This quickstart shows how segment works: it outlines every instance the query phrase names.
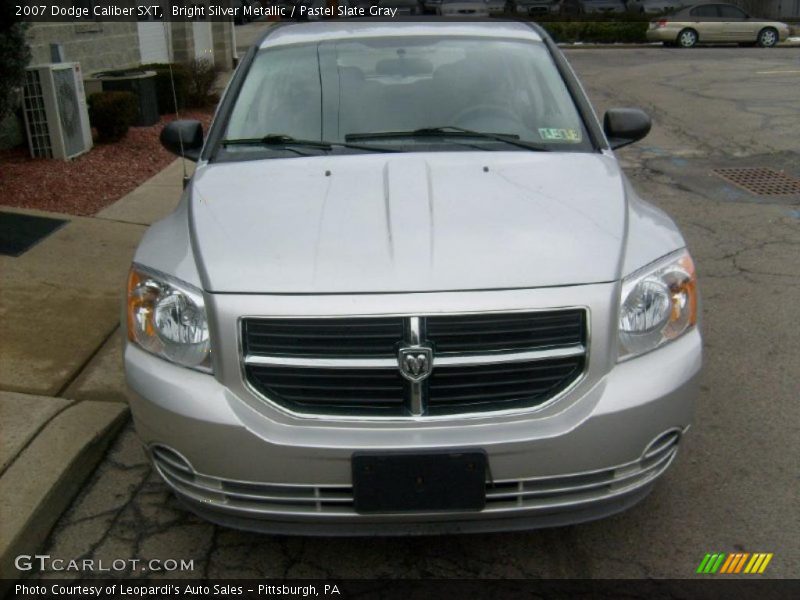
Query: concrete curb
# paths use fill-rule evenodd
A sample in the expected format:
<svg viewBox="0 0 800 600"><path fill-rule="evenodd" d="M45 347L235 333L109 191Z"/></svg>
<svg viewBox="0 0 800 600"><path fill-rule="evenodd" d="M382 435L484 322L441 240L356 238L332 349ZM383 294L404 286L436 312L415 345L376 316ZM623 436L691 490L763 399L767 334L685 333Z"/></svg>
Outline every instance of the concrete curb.
<svg viewBox="0 0 800 600"><path fill-rule="evenodd" d="M93 217L68 217L71 222L21 257L3 259L4 285L0 304L9 315L34 311L39 317L39 335L31 335L27 328L9 326L22 319L4 319L1 335L5 343L0 358L4 371L0 389L0 598L22 574L14 565L17 555L35 555L42 547L56 522L71 504L129 416L122 362L122 336L119 332L120 304L125 275L134 250L147 225L173 211L181 193L181 162L177 160L114 204ZM64 305L72 307L69 319L63 319ZM31 309L32 297L39 303Z"/></svg>
<svg viewBox="0 0 800 600"><path fill-rule="evenodd" d="M0 552L0 595L21 575L13 563L19 554L35 554L44 542L52 527L80 489L84 481L104 455L106 449L128 417L128 407L122 403L84 401L72 405L55 415L20 453L0 478Z"/></svg>
<svg viewBox="0 0 800 600"><path fill-rule="evenodd" d="M40 396L5 391L0 393L0 423L2 423L2 434L0 438L0 478L19 455L44 428L55 417L74 402L66 399Z"/></svg>

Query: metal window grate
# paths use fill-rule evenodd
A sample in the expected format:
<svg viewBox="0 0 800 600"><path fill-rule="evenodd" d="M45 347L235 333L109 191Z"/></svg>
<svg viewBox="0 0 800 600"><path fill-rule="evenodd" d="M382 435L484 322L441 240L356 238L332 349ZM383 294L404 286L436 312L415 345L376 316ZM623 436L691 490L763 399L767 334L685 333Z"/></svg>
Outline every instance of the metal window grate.
<svg viewBox="0 0 800 600"><path fill-rule="evenodd" d="M800 181L781 172L770 168L755 167L753 168L720 168L713 171L718 176L756 195L767 196L800 195Z"/></svg>
<svg viewBox="0 0 800 600"><path fill-rule="evenodd" d="M53 71L52 75L54 82L59 117L67 156L73 156L80 153L85 143L82 137L78 93L75 84L75 76L72 69L59 69Z"/></svg>
<svg viewBox="0 0 800 600"><path fill-rule="evenodd" d="M53 158L52 146L44 99L40 72L36 70L27 70L25 78L24 111L25 109L28 124L32 155L36 157Z"/></svg>

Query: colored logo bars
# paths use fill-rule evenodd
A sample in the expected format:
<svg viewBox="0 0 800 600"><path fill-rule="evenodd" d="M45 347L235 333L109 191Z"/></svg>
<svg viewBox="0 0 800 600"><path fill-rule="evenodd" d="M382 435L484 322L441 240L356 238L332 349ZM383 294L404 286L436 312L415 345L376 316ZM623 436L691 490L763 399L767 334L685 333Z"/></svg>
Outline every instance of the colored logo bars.
<svg viewBox="0 0 800 600"><path fill-rule="evenodd" d="M733 553L729 554L723 553L707 553L696 570L697 574L737 574L741 573L748 574L762 574L773 557L773 553Z"/></svg>

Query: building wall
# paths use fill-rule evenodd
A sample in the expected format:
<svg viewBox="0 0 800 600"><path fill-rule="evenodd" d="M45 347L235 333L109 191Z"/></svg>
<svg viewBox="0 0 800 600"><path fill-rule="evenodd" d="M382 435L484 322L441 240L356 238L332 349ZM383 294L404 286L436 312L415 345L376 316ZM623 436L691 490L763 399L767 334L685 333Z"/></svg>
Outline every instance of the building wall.
<svg viewBox="0 0 800 600"><path fill-rule="evenodd" d="M65 61L75 61L80 62L82 70L87 73L94 71L138 66L140 59L137 26L135 22L92 22L88 23L34 23L29 26L27 36L32 56L31 64L51 63L50 43L59 43L63 45L64 57Z"/></svg>
<svg viewBox="0 0 800 600"><path fill-rule="evenodd" d="M50 43L60 43L63 47L65 61L79 61L84 72L132 67L140 65L140 51L137 22L97 22L93 23L33 23L28 27L27 36L32 55L31 64L52 63ZM231 30L232 22L213 22L211 29L213 38L214 60L218 69L226 71L233 68ZM190 62L195 58L192 22L171 22L171 33L173 60L177 62Z"/></svg>
<svg viewBox="0 0 800 600"><path fill-rule="evenodd" d="M800 0L781 0L780 3L778 16L782 18L800 19Z"/></svg>
<svg viewBox="0 0 800 600"><path fill-rule="evenodd" d="M233 67L233 57L234 51L232 37L232 33L233 23L229 21L223 22L213 22L212 29L215 66L222 71L230 71Z"/></svg>
<svg viewBox="0 0 800 600"><path fill-rule="evenodd" d="M233 46L231 29L234 25L230 22L212 22L211 27L215 66L222 71L230 71L233 67ZM173 55L175 62L189 63L195 58L193 22L172 22L172 43Z"/></svg>
<svg viewBox="0 0 800 600"><path fill-rule="evenodd" d="M176 21L171 24L173 59L175 62L186 63L194 59L194 40L191 22L183 21Z"/></svg>
<svg viewBox="0 0 800 600"><path fill-rule="evenodd" d="M800 18L800 0L725 0L741 7L754 16L764 18L770 18L777 19L781 18L796 19Z"/></svg>

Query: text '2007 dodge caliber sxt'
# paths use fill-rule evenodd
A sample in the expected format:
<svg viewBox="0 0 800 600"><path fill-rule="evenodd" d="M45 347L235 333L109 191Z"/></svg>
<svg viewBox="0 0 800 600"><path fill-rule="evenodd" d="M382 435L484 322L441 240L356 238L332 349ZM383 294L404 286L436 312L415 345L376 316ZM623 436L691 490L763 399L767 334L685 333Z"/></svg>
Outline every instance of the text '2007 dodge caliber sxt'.
<svg viewBox="0 0 800 600"><path fill-rule="evenodd" d="M652 126L646 114L631 108L611 109L600 125L569 65L545 33L533 24L508 22L343 22L275 26L241 60L206 137L198 121L174 121L161 132L165 147L198 162L176 211L149 229L135 254L127 285L125 366L135 426L158 473L192 511L219 524L267 532L334 535L435 533L522 529L580 522L620 512L643 498L672 462L692 416L702 358L695 269L681 234L667 214L636 196L612 150L643 138Z"/></svg>

